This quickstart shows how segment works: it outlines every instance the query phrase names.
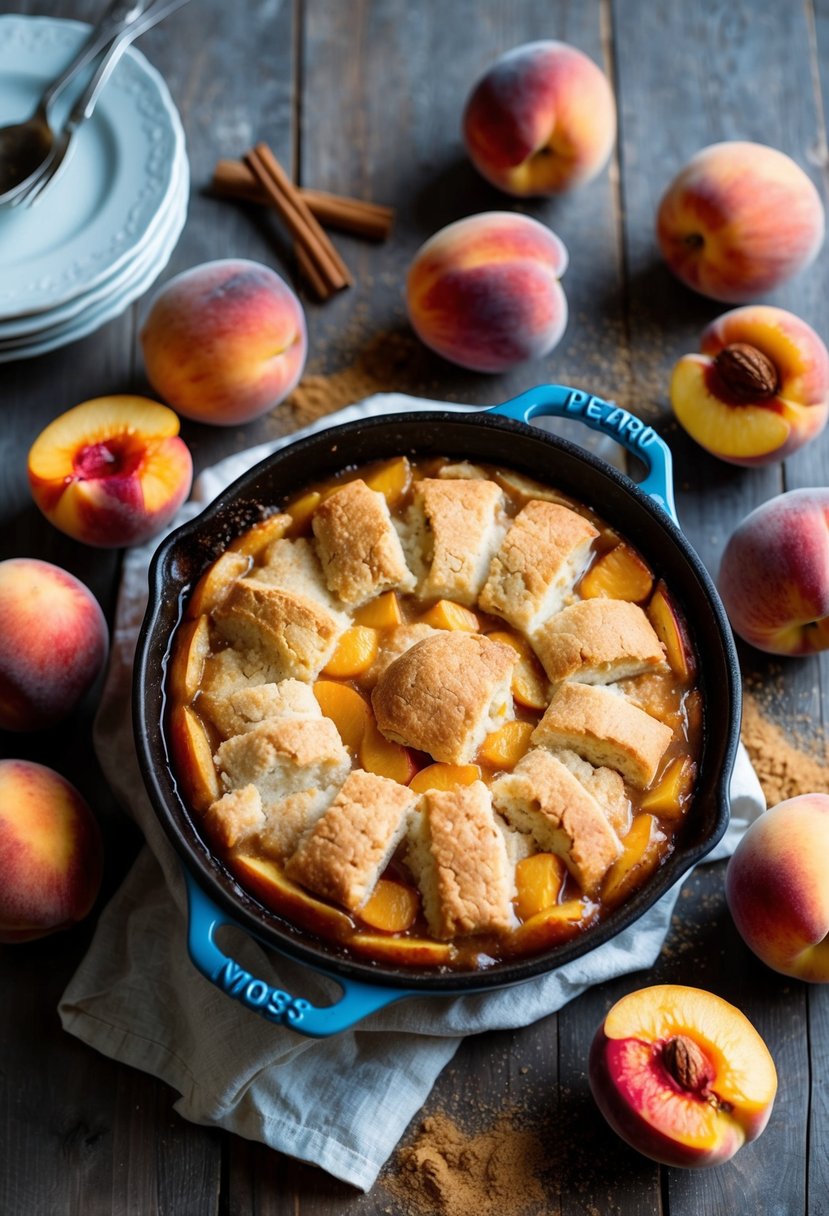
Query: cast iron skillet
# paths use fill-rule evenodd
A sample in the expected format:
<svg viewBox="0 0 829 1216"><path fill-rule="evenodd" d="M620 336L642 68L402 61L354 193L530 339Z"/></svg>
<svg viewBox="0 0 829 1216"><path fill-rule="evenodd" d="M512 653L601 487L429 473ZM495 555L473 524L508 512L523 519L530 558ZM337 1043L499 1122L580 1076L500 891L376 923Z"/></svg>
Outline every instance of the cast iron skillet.
<svg viewBox="0 0 829 1216"><path fill-rule="evenodd" d="M405 996L431 994L459 995L515 984L555 969L603 943L633 923L718 842L729 819L729 782L739 736L740 684L736 654L726 616L710 578L674 520L670 451L654 431L628 412L583 391L559 386L540 386L495 409L467 414L436 411L382 416L327 429L285 447L243 475L198 516L171 534L158 548L149 573L149 604L138 642L133 689L133 719L140 767L154 807L183 863L189 894L189 950L195 966L224 991L271 1020L311 1036L326 1036L345 1029L373 1011ZM704 717L702 753L694 802L678 834L674 852L643 887L603 921L576 938L531 957L498 963L483 971L440 971L379 965L348 955L343 948L307 933L267 909L243 889L205 843L172 773L165 738L165 673L172 637L189 590L230 541L309 483L352 466L404 453L447 456L500 464L545 481L593 508L635 546L666 581L685 614L699 661ZM343 989L342 999L329 1007L316 1007L253 976L222 952L214 937L220 924L241 925L266 945L334 977ZM609 465L572 444L526 424L535 415L571 416L619 441L645 465L648 476L638 485Z"/></svg>

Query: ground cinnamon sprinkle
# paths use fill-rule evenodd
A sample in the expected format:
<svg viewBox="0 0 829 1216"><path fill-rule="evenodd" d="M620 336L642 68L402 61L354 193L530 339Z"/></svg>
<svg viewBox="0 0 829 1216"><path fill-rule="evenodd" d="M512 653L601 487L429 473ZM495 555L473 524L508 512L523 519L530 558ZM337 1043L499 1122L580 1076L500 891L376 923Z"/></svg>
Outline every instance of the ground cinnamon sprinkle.
<svg viewBox="0 0 829 1216"><path fill-rule="evenodd" d="M508 1211L511 1216L533 1216L546 1210L545 1193L540 1174L549 1163L541 1140L533 1131L517 1126L508 1114L502 1114L489 1129L469 1137L445 1114L437 1113L424 1119L413 1142L397 1151L392 1171L384 1179L385 1188L399 1203L399 1208L384 1210L399 1212L407 1216L501 1216Z"/></svg>
<svg viewBox="0 0 829 1216"><path fill-rule="evenodd" d="M807 793L829 793L829 758L825 741L822 750L805 750L795 745L785 730L765 716L755 696L745 691L744 696L741 736L758 776L769 806L773 806L781 801Z"/></svg>
<svg viewBox="0 0 829 1216"><path fill-rule="evenodd" d="M392 332L377 335L349 366L328 375L306 375L287 400L287 406L292 412L297 426L304 426L325 415L376 393L398 390L405 391L407 386L415 377L415 369L422 356L422 349L413 337L403 333Z"/></svg>

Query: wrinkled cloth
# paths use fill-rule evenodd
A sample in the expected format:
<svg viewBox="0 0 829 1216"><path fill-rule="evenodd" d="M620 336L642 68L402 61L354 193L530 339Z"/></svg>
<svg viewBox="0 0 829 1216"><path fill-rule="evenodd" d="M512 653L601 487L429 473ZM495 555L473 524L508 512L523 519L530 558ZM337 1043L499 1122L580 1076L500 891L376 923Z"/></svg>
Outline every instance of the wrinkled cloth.
<svg viewBox="0 0 829 1216"><path fill-rule="evenodd" d="M63 995L58 1009L65 1029L102 1053L161 1078L180 1094L174 1109L195 1123L218 1126L314 1164L367 1191L464 1035L527 1025L555 1011L595 983L652 966L661 950L679 891L679 883L627 931L555 972L500 991L461 997L406 998L330 1039L314 1040L267 1021L237 1003L204 978L189 960L186 942L186 896L180 863L144 792L132 736L130 693L133 654L147 599L147 570L157 539L126 554L114 628L110 667L94 730L95 751L113 791L143 832L147 842L120 888L101 915L90 949ZM370 415L422 408L466 409L385 393L330 416L297 434L231 457L201 475L175 525L192 516L245 469L292 440L328 426ZM338 996L338 986L304 966L268 950L241 932L229 928L232 956L252 974L288 992L323 1005ZM748 825L765 807L762 790L741 747L732 782L732 815L728 832L708 859L728 857Z"/></svg>

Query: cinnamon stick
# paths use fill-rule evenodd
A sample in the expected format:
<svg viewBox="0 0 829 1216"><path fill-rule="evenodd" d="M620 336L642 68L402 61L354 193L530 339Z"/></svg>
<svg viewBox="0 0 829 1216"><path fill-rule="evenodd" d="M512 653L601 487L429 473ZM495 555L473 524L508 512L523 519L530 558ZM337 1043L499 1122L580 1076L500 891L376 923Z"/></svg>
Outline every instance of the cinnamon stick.
<svg viewBox="0 0 829 1216"><path fill-rule="evenodd" d="M381 241L388 238L393 223L394 211L389 207L328 192L298 187L299 193L317 220L324 225L368 239ZM221 197L233 198L266 205L269 200L256 178L243 161L222 158L216 164L211 184L212 190Z"/></svg>
<svg viewBox="0 0 829 1216"><path fill-rule="evenodd" d="M327 295L350 285L353 281L347 267L294 185L266 144L261 143L245 154L244 160L297 243L303 250L307 262L312 264L316 272L315 287L324 286Z"/></svg>

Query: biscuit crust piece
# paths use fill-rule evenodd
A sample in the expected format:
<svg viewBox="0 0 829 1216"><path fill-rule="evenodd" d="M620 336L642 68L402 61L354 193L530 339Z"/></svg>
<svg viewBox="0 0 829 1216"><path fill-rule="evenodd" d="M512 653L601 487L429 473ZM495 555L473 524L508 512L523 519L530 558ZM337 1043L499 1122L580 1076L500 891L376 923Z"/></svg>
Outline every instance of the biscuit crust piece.
<svg viewBox="0 0 829 1216"><path fill-rule="evenodd" d="M399 537L394 527L384 495L369 488L361 478L347 483L330 495L317 507L312 519L312 528L328 588L350 607L358 607L382 592L395 588L406 591L413 590L415 579L407 566Z"/></svg>
<svg viewBox="0 0 829 1216"><path fill-rule="evenodd" d="M289 677L312 682L329 660L349 621L345 615L331 613L315 600L251 578L238 580L214 616L214 621L221 635L235 647L258 656L267 679L273 683Z"/></svg>
<svg viewBox="0 0 829 1216"><path fill-rule="evenodd" d="M575 678L582 683L603 684L665 667L665 651L644 611L634 603L606 598L594 598L571 604L544 623L532 636L532 645L552 683Z"/></svg>
<svg viewBox="0 0 829 1216"><path fill-rule="evenodd" d="M594 897L606 872L622 850L622 846L601 807L568 768L551 753L541 748L533 748L523 757L512 773L504 773L493 782L492 790L493 804L514 828L531 834L542 851L555 853L561 857L587 897Z"/></svg>
<svg viewBox="0 0 829 1216"><path fill-rule="evenodd" d="M548 617L561 609L584 565L592 542L599 532L585 517L557 503L531 499L515 518L491 564L488 576L479 598L479 607L502 617L519 629L531 635Z"/></svg>
<svg viewBox="0 0 829 1216"><path fill-rule="evenodd" d="M294 539L280 538L270 543L265 550L263 564L256 567L251 576L258 581L268 583L317 602L330 612L337 613L341 606L328 588L321 563L310 540L302 537Z"/></svg>
<svg viewBox="0 0 829 1216"><path fill-rule="evenodd" d="M424 794L422 811L412 832L407 858L411 870L416 874L423 898L424 912L433 936L444 939L486 932L507 932L515 922L511 902L513 891L511 872L503 833L496 824L487 787L481 781L446 791L433 790Z"/></svg>
<svg viewBox="0 0 829 1216"><path fill-rule="evenodd" d="M361 679L365 687L373 687L393 662L417 643L436 634L438 630L422 621L411 624L403 624L384 632L380 640L378 654L373 664Z"/></svg>
<svg viewBox="0 0 829 1216"><path fill-rule="evenodd" d="M265 817L259 792L256 786L249 784L240 788L229 791L209 806L204 816L205 829L212 840L223 848L231 849L259 831L265 825Z"/></svg>
<svg viewBox="0 0 829 1216"><path fill-rule="evenodd" d="M407 521L408 533L412 547L418 551L421 573L417 594L422 598L448 598L467 606L474 603L485 580L491 559L502 539L505 521L503 492L494 481L459 477L453 480L425 478L415 483L412 502Z"/></svg>
<svg viewBox="0 0 829 1216"><path fill-rule="evenodd" d="M414 645L388 667L372 692L372 704L379 729L389 739L428 753L436 760L448 763L467 763L472 761L487 734L513 716L512 697L510 689L511 674L518 656L512 648L478 634L441 630Z"/></svg>
<svg viewBox="0 0 829 1216"><path fill-rule="evenodd" d="M395 781L361 770L351 773L328 809L317 822L287 863L286 872L290 878L318 894L355 912L366 902L408 827L409 819L419 796Z"/></svg>
<svg viewBox="0 0 829 1216"><path fill-rule="evenodd" d="M303 789L322 788L342 782L350 770L351 759L332 720L322 717L318 719L284 719L268 720L240 735L234 736L219 745L214 760L219 770L224 788L231 791L253 783L258 789L263 803L272 803Z"/></svg>
<svg viewBox="0 0 829 1216"><path fill-rule="evenodd" d="M214 693L201 693L197 703L199 713L208 718L225 739L251 730L263 721L285 718L322 718L322 713L311 685L292 679L239 688L225 696Z"/></svg>
<svg viewBox="0 0 829 1216"><path fill-rule="evenodd" d="M531 737L531 743L553 749L560 748L571 749L594 765L614 768L633 786L644 789L653 781L660 761L672 738L672 730L631 703L621 695L606 688L573 682L566 682L558 686L545 713Z"/></svg>

